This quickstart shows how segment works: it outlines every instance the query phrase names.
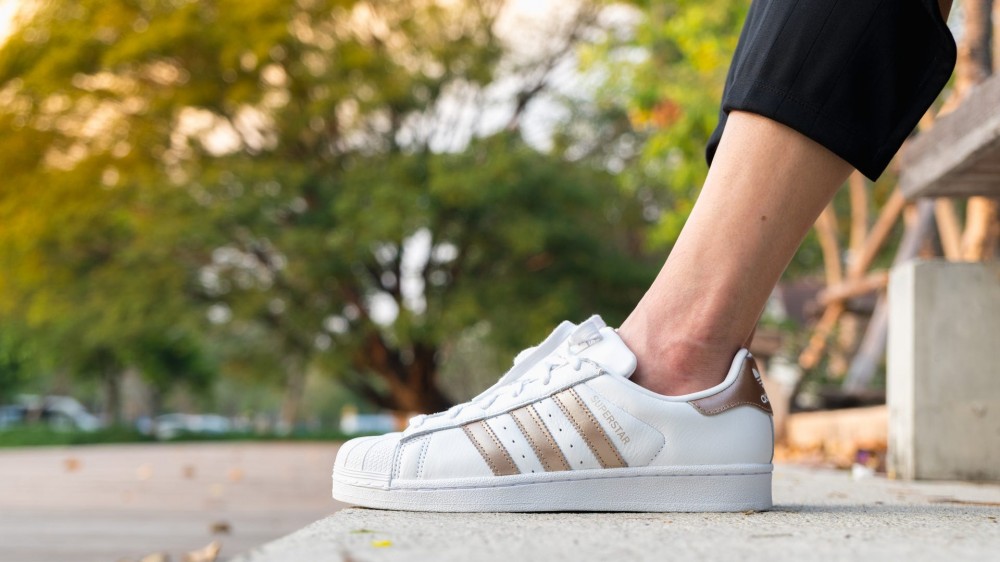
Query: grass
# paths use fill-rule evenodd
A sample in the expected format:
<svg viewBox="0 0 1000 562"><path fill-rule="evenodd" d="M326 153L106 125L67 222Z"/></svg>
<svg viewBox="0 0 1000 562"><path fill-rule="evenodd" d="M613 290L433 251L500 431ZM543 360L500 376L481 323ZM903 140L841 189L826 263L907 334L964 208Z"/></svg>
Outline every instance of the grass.
<svg viewBox="0 0 1000 562"><path fill-rule="evenodd" d="M108 428L90 432L58 430L43 426L23 426L0 430L0 448L39 446L57 446L124 443L159 443L154 437L126 427ZM230 433L218 435L194 434L182 434L165 442L236 441L343 441L351 437L337 431L299 431L287 435L246 433Z"/></svg>
<svg viewBox="0 0 1000 562"><path fill-rule="evenodd" d="M112 428L102 429L92 432L58 430L43 426L25 426L0 430L0 448L7 447L98 444L107 443L125 443L154 441L152 437L143 435L137 431L126 428Z"/></svg>

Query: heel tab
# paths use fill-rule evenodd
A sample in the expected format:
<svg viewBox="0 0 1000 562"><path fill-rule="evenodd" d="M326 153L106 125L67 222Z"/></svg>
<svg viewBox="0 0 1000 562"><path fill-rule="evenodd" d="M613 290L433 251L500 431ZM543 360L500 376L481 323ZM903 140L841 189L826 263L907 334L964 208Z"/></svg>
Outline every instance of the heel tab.
<svg viewBox="0 0 1000 562"><path fill-rule="evenodd" d="M715 394L688 402L703 415L715 415L739 406L753 406L773 416L772 409L761 379L755 360L750 354L746 353L739 373L734 382L726 388Z"/></svg>

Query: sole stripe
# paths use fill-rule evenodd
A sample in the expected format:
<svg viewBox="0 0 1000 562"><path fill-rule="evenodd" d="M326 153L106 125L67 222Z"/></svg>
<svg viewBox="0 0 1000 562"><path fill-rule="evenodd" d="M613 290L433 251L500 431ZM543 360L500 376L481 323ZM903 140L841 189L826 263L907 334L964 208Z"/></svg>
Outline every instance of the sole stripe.
<svg viewBox="0 0 1000 562"><path fill-rule="evenodd" d="M603 428L598 423L577 392L571 388L551 396L564 414L584 440L603 468L618 468L627 467L626 463Z"/></svg>
<svg viewBox="0 0 1000 562"><path fill-rule="evenodd" d="M478 421L469 424L463 425L462 428L467 436L476 448L495 476L515 475L520 473L511 456L492 430L484 421Z"/></svg>

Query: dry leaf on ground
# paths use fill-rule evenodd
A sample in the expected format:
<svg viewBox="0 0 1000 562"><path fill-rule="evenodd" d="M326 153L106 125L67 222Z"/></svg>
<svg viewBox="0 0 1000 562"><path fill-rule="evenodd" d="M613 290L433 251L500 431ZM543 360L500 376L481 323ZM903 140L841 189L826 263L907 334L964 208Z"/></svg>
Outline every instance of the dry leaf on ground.
<svg viewBox="0 0 1000 562"><path fill-rule="evenodd" d="M218 555L221 550L221 543L217 541L213 541L212 543L200 549L185 554L182 559L183 562L213 562L217 559Z"/></svg>

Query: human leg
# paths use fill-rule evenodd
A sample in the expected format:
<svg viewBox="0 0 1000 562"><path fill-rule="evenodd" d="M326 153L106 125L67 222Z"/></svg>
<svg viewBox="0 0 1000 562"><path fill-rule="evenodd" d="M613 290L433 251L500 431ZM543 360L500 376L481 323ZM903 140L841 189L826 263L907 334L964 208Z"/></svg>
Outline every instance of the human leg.
<svg viewBox="0 0 1000 562"><path fill-rule="evenodd" d="M431 511L741 511L770 509L773 448L772 410L751 356L742 347L771 289L813 221L852 167L876 176L913 124L908 121L939 88L948 68L947 45L925 51L931 59L898 59L900 46L913 46L927 28L947 33L941 21L926 21L927 7L938 0L869 2L832 0L754 0L748 22L751 38L741 44L724 100L721 141L710 141L709 154L716 157L695 209L661 274L625 324L615 331L595 316L580 324L561 323L544 342L521 353L512 369L479 397L441 413L413 418L404 432L348 441L338 453L333 475L333 497L368 507ZM866 104L873 91L892 115L857 139L836 127L872 112ZM858 97L826 115L811 111L824 105L795 89ZM873 41L876 56L841 41L837 49L825 48L824 35L856 34L860 44ZM915 99L890 94L910 91L906 85L919 79L922 65L933 78ZM827 82L844 67L855 80L840 88L826 88ZM896 62L902 67L886 81L868 71ZM821 57L835 64L810 65L807 51L819 43ZM803 67L820 71L797 79ZM790 88L783 90L764 83L768 80Z"/></svg>
<svg viewBox="0 0 1000 562"><path fill-rule="evenodd" d="M795 130L759 115L734 111L729 121L706 181L694 209L664 267L640 303L619 329L619 334L638 357L638 369L632 380L660 394L676 395L702 390L720 382L734 354L747 340L772 289L810 227L852 169L849 164L829 150Z"/></svg>
<svg viewBox="0 0 1000 562"><path fill-rule="evenodd" d="M878 176L944 85L954 64L955 46L944 20L950 7L950 0L863 2L760 0L753 3L727 80L719 126L706 151L712 166L694 209L659 276L618 332L639 358L635 381L656 392L673 395L705 389L719 382L733 354L746 343L769 294L809 228L853 167L873 178Z"/></svg>

